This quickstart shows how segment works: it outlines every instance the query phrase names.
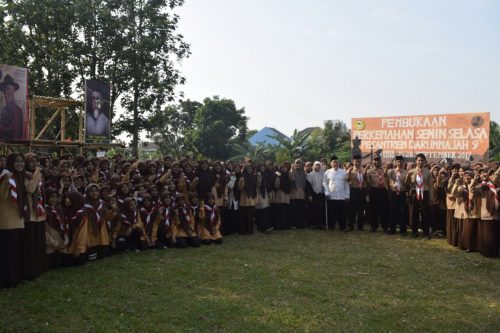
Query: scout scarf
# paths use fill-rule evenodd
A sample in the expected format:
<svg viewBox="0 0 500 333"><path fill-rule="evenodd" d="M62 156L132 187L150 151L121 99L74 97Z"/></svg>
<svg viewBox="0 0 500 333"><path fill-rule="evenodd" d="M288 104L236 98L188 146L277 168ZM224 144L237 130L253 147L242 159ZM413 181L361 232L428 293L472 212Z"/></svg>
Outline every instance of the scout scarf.
<svg viewBox="0 0 500 333"><path fill-rule="evenodd" d="M418 170L417 172L416 179L416 188L417 200L423 200L424 192L424 187L423 189L424 182L424 178L422 172L422 170Z"/></svg>

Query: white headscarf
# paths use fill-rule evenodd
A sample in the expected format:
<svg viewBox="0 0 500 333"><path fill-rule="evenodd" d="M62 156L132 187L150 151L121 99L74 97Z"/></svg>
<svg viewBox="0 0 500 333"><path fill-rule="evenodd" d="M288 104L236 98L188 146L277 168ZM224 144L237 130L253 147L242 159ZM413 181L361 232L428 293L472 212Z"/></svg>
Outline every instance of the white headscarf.
<svg viewBox="0 0 500 333"><path fill-rule="evenodd" d="M323 188L324 168L320 161L314 161L313 170L307 175L307 179L310 183L312 187L314 192L317 194L322 193L324 192ZM320 171L316 172L314 168L317 164L320 166Z"/></svg>

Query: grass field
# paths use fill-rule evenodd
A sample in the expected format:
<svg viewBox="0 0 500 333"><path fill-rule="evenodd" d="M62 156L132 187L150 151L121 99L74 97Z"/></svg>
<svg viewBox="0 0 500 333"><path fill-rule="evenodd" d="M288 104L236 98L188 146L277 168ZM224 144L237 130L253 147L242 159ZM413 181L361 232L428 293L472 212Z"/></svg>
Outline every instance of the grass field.
<svg viewBox="0 0 500 333"><path fill-rule="evenodd" d="M469 254L448 246L443 239L424 240L389 236L380 233L297 230L274 232L268 235L238 236L226 237L224 245L182 250L173 249L121 254L79 267L49 271L36 281L24 283L15 289L0 291L0 332L283 332L500 332L500 259L485 259L476 253Z"/></svg>

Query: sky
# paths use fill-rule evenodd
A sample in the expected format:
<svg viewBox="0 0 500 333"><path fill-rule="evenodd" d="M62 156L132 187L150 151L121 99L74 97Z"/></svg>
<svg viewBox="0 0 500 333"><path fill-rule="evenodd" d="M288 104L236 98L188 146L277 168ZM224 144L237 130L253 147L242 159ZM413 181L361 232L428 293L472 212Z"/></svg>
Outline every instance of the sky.
<svg viewBox="0 0 500 333"><path fill-rule="evenodd" d="M202 101L205 97L218 96L234 100L238 108L244 107L249 120L249 129L260 129L265 126L271 126L289 135L296 129L323 125L325 120L340 119L350 127L352 117L363 117L478 112L490 112L491 119L500 122L500 1L492 0L309 0L209 0L187 0L183 6L175 10L180 16L179 31L191 46L192 56L179 62L179 68L188 81L179 88L188 99Z"/></svg>

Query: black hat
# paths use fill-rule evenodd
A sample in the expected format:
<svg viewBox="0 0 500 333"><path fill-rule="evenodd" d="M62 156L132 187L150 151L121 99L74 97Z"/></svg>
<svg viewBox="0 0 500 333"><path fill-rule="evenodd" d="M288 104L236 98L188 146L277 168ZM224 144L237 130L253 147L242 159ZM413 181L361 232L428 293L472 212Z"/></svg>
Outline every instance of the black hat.
<svg viewBox="0 0 500 333"><path fill-rule="evenodd" d="M361 155L353 155L352 159L355 160L362 159Z"/></svg>
<svg viewBox="0 0 500 333"><path fill-rule="evenodd" d="M373 160L380 160L381 158L381 156L379 155L375 155L373 158Z"/></svg>
<svg viewBox="0 0 500 333"><path fill-rule="evenodd" d="M4 80L1 84L0 82L0 91L5 92L7 85L9 85L13 86L16 91L19 89L19 84L18 84L14 81L10 75L6 75Z"/></svg>
<svg viewBox="0 0 500 333"><path fill-rule="evenodd" d="M338 157L335 155L333 155L330 160L333 161L334 160L338 160Z"/></svg>
<svg viewBox="0 0 500 333"><path fill-rule="evenodd" d="M400 155L396 156L395 155L395 160L399 160L404 161L404 157Z"/></svg>

